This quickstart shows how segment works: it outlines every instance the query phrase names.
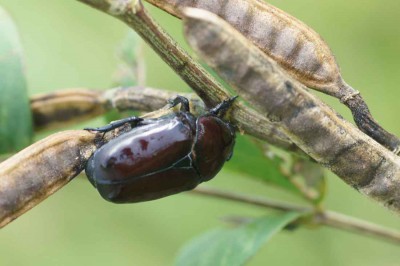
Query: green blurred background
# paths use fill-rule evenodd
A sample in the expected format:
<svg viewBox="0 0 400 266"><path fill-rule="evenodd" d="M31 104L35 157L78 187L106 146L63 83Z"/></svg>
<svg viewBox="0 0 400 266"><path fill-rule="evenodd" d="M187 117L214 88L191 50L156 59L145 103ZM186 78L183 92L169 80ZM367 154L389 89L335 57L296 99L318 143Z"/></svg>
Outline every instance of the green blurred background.
<svg viewBox="0 0 400 266"><path fill-rule="evenodd" d="M187 193L152 202L132 205L114 205L103 200L85 179L78 178L44 202L0 231L0 265L171 265L177 252L185 242L207 230L222 225L219 218L231 214L258 216L264 214L266 210L239 204L206 198ZM26 69L30 94L74 87L110 88L111 74L116 66L115 49L128 30L121 22L74 1L18 0L0 0L0 5L11 13L20 31L26 58ZM400 58L400 2L393 0L367 0L361 1L339 0L276 0L270 2L306 22L324 37L334 52L347 82L362 92L374 115L384 127L400 136L400 127L396 113L400 91L397 87L400 82L399 64ZM279 233L248 265L400 265L399 247L373 239L327 228L313 230L302 228L296 231ZM328 182L329 187L326 203L328 208L394 228L400 229L399 217L356 192L333 175L329 175ZM282 199L300 201L288 193L275 187L261 186L259 182L225 170L207 185ZM187 86L151 51L146 46L145 53L147 64L147 86L177 90L188 90ZM180 21L151 7L151 13L183 44ZM346 117L350 118L349 112L335 100L321 96ZM91 125L105 124L103 120L92 121Z"/></svg>

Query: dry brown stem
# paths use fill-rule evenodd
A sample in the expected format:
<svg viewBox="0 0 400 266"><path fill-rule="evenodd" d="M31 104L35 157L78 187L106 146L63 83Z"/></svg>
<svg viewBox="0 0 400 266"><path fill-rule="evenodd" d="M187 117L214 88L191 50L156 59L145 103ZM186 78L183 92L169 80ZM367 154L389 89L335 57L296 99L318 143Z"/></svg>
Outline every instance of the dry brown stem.
<svg viewBox="0 0 400 266"><path fill-rule="evenodd" d="M121 20L138 33L181 78L185 81L204 102L207 107L213 107L231 96L211 75L185 52L149 15L139 0L132 1L118 0L78 0L78 1L89 5ZM263 140L275 140L283 136L284 140L278 142L282 144L286 142L288 138L275 129L274 125L267 119L258 113L239 102L235 102L230 113L237 120L241 122L237 125L242 133L249 134ZM289 150L299 150L295 145L286 148ZM277 136L272 138L271 133Z"/></svg>
<svg viewBox="0 0 400 266"><path fill-rule="evenodd" d="M203 102L193 94L167 91L153 88L138 86L133 87L116 88L105 91L97 91L85 89L77 89L61 90L56 92L34 96L31 100L31 106L36 129L43 129L56 128L99 116L114 108L119 111L131 110L145 112L155 111L166 106L168 100L179 94L184 96L190 99L191 109L194 114L201 114L205 109ZM295 152L304 157L304 153L300 150L283 134L272 125L267 119L263 118L254 111L240 104L236 111L232 112L231 119L239 128L248 127L258 128L252 131L246 131L248 134L253 135L287 151ZM251 116L253 112L256 116Z"/></svg>

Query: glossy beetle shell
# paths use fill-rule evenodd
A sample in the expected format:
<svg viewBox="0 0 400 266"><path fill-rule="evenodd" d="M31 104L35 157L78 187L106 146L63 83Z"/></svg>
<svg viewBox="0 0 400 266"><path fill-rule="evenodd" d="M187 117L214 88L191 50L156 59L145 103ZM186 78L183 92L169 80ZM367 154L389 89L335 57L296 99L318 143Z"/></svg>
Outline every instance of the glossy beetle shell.
<svg viewBox="0 0 400 266"><path fill-rule="evenodd" d="M225 161L231 157L235 137L234 132L230 125L214 115L207 115L197 118L187 112L179 112L172 115L163 117L147 124L135 128L111 141L96 151L87 164L86 173L91 182L106 200L117 203L141 202L160 198L195 188L199 183L210 180L219 172Z"/></svg>

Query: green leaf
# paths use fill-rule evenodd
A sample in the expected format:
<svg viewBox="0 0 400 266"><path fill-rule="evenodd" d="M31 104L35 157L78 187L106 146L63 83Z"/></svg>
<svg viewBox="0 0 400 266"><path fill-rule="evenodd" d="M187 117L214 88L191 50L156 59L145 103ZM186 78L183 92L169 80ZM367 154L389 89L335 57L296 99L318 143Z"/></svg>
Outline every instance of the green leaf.
<svg viewBox="0 0 400 266"><path fill-rule="evenodd" d="M22 49L16 27L8 14L0 7L0 153L10 153L18 150L30 144L33 133L31 112L27 92L27 85L23 68L22 57Z"/></svg>
<svg viewBox="0 0 400 266"><path fill-rule="evenodd" d="M292 191L298 192L297 188L293 185L286 175L282 172L282 166L283 160L279 157L274 155L267 157L257 143L247 136L244 136L237 134L237 136L234 154L231 160L224 166L226 167L247 175L279 186Z"/></svg>
<svg viewBox="0 0 400 266"><path fill-rule="evenodd" d="M115 85L125 87L131 86L144 85L145 73L142 42L141 38L133 31L129 31L127 35L121 43L117 51L117 55L119 62L113 78Z"/></svg>
<svg viewBox="0 0 400 266"><path fill-rule="evenodd" d="M176 263L177 266L184 266L188 265L195 266L229 266L242 265L255 255L262 245L266 243L274 235L279 232L287 225L297 219L300 215L299 213L290 212L277 215L263 217L233 229L217 229L209 232L195 239L183 248L178 256Z"/></svg>

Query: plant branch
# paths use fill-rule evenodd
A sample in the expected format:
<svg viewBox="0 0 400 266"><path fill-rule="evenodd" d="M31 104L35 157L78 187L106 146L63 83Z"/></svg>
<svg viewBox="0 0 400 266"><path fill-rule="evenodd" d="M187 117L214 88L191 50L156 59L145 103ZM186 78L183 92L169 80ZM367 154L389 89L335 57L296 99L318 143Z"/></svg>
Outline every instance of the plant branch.
<svg viewBox="0 0 400 266"><path fill-rule="evenodd" d="M224 100L230 97L229 93L200 65L187 54L157 23L152 19L139 0L132 1L120 0L77 0L121 20L140 35L150 46L196 93L203 100L207 107L212 107ZM271 135L285 136L285 139L288 140L285 134L281 134L269 120L252 109L239 102L235 102L230 113L232 122L237 126L242 133L248 134L268 142L271 140ZM286 148L292 150L298 150L297 145Z"/></svg>
<svg viewBox="0 0 400 266"><path fill-rule="evenodd" d="M276 210L285 211L308 212L312 212L313 210L312 208L274 200L260 197L258 197L231 192L225 190L221 190L204 186L200 186L189 193L197 194L234 201L262 207L271 208Z"/></svg>
<svg viewBox="0 0 400 266"><path fill-rule="evenodd" d="M205 108L203 102L192 93L188 93L172 92L154 88L138 86L118 88L109 89L105 91L91 90L83 88L62 90L46 94L42 94L34 96L30 100L35 129L40 130L54 128L71 124L99 116L112 109L123 111L131 110L145 112L154 111L164 107L169 99L179 94L184 96L190 99L191 109L193 113L198 115L203 112ZM277 131L275 127L269 124L265 124L263 128L262 139L278 147L288 151L295 152L299 155L308 157L300 150L284 135ZM239 116L235 119L239 125L243 123L249 123L244 117ZM258 127L258 123L254 122L253 127ZM236 117L234 113L232 117Z"/></svg>
<svg viewBox="0 0 400 266"><path fill-rule="evenodd" d="M335 212L331 211L322 211L316 210L310 207L292 204L286 202L278 201L262 197L258 197L220 190L203 186L195 188L191 193L199 195L213 197L257 206L282 211L293 211L313 214L312 219L305 220L314 225L322 225L362 235L379 238L380 239L397 244L400 244L400 232L390 229L368 222Z"/></svg>
<svg viewBox="0 0 400 266"><path fill-rule="evenodd" d="M339 213L331 211L325 211L314 216L318 222L323 225L363 235L380 238L389 241L396 244L400 244L400 232L395 230L391 229L349 216Z"/></svg>

